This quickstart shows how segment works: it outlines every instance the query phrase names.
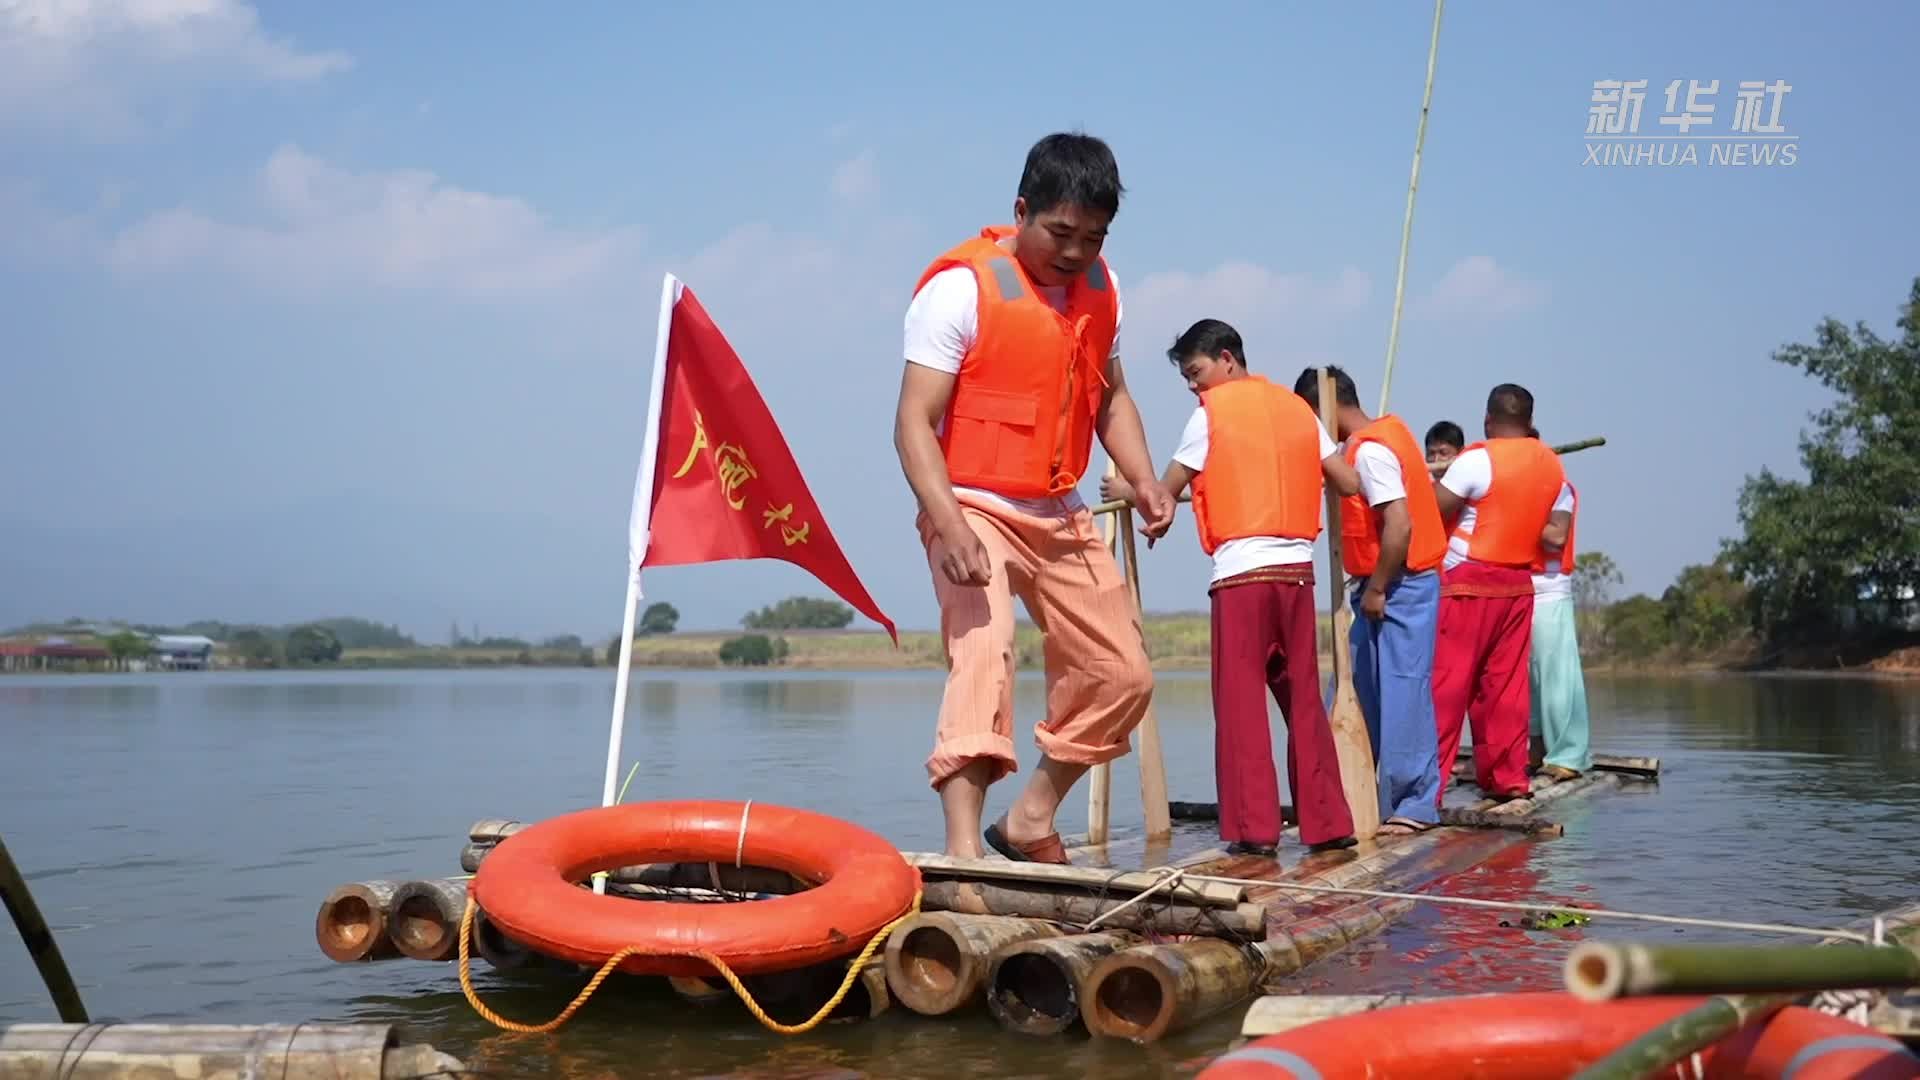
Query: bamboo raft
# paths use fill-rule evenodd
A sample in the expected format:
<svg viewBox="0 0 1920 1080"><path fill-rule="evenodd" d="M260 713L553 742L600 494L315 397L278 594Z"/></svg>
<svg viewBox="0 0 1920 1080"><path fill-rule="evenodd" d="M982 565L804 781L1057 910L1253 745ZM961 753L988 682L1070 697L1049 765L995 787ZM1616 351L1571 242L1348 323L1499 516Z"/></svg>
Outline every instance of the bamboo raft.
<svg viewBox="0 0 1920 1080"><path fill-rule="evenodd" d="M878 1017L896 1006L930 1018L983 1009L1007 1032L1051 1036L1072 1031L1149 1043L1267 994L1284 993L1288 977L1384 930L1413 907L1414 900L1304 892L1292 886L1410 893L1472 868L1513 845L1562 834L1545 813L1568 800L1658 780L1657 760L1601 757L1591 772L1563 782L1536 776L1531 796L1499 804L1487 799L1448 808L1439 827L1418 835L1374 839L1353 849L1303 855L1294 825L1282 836L1284 862L1205 848L1151 869L1139 840L1075 847L1071 867L906 852L923 877L922 912L899 927L861 970L828 1022L851 1023ZM352 882L330 891L316 915L316 939L323 954L341 964L407 959L443 963L456 958L468 880L453 876ZM790 874L758 867L683 863L614 868L607 873L607 894L641 902L698 903L749 901L806 888ZM790 1024L823 1007L847 975L846 960L741 980L769 1017ZM479 911L474 922L473 953L504 978L579 978L585 969L532 951L502 935ZM493 848L523 826L516 820L475 821L458 857L462 876L475 873ZM667 980L682 1001L703 1006L733 999L734 993L718 976ZM1204 818L1206 804L1176 803L1176 818ZM1242 879L1242 883L1168 878L1173 871Z"/></svg>

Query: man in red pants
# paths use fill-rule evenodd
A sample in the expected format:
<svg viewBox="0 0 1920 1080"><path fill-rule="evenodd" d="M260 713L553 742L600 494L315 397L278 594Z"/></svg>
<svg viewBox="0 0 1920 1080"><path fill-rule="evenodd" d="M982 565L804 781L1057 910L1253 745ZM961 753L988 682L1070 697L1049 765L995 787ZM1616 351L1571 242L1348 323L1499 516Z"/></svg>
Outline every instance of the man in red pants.
<svg viewBox="0 0 1920 1080"><path fill-rule="evenodd" d="M1557 551L1564 542L1573 498L1557 455L1533 434L1533 396L1519 385L1501 384L1490 393L1484 422L1485 440L1465 448L1436 483L1436 495L1443 518L1458 517L1444 562L1433 683L1441 778L1449 777L1458 751L1463 718L1471 717L1476 782L1486 796L1505 799L1527 794L1532 590L1531 569L1538 553Z"/></svg>
<svg viewBox="0 0 1920 1080"><path fill-rule="evenodd" d="M1220 832L1231 854L1275 855L1283 821L1265 695L1272 693L1287 720L1287 772L1299 819L1301 839L1314 851L1355 844L1337 754L1322 698L1316 641L1313 547L1321 528L1324 476L1343 497L1359 492L1359 478L1308 405L1292 390L1248 373L1240 335L1224 321L1203 318L1184 333L1167 353L1199 400L1161 484L1176 497L1190 482L1202 548L1212 556L1212 669ZM1130 489L1122 481L1102 484L1107 498L1130 498ZM1167 530L1164 522L1142 530L1155 539Z"/></svg>

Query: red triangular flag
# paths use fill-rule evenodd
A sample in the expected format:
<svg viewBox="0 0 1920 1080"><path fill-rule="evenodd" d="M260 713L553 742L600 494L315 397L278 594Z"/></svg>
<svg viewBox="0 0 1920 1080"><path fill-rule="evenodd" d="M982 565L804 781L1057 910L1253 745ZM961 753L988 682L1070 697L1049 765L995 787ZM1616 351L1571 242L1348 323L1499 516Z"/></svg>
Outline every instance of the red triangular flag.
<svg viewBox="0 0 1920 1080"><path fill-rule="evenodd" d="M641 566L670 566L740 559L777 558L803 567L864 615L885 626L897 647L897 630L869 596L831 533L779 429L737 354L689 289L675 281L662 301L671 297L664 351L655 361L664 366L650 500Z"/></svg>

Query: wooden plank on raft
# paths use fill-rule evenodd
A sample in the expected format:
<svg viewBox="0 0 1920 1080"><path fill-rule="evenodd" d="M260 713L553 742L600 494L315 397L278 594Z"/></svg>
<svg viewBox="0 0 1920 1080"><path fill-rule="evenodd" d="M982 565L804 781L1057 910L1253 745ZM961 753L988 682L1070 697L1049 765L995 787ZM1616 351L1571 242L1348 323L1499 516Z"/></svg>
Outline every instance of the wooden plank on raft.
<svg viewBox="0 0 1920 1080"><path fill-rule="evenodd" d="M920 870L924 877L982 881L1012 881L1104 891L1110 895L1127 896L1157 885L1164 875L1154 871L1117 871L1053 864L1016 862L1002 859L966 859L935 853L902 853L906 860ZM1216 908L1232 908L1245 901L1245 887L1216 882L1181 882L1170 890L1163 890L1155 895Z"/></svg>

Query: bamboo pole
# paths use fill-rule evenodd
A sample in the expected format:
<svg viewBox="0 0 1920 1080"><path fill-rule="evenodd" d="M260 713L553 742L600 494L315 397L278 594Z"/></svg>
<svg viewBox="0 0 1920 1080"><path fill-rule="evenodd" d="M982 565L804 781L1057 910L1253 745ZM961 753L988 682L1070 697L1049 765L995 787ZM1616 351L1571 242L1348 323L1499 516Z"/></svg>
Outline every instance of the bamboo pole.
<svg viewBox="0 0 1920 1080"><path fill-rule="evenodd" d="M1550 448L1562 455L1586 449L1607 445L1607 439L1603 436L1597 436L1562 444L1557 444ZM1092 506L1089 511L1096 516L1114 514L1132 507L1128 500L1109 500ZM1187 503L1191 501L1191 493L1183 493L1175 498L1177 503Z"/></svg>
<svg viewBox="0 0 1920 1080"><path fill-rule="evenodd" d="M1413 156L1399 256L1394 300L1378 414L1385 414L1388 410L1389 393L1396 358L1412 225L1425 137L1430 113L1444 0L1436 0L1425 85Z"/></svg>
<svg viewBox="0 0 1920 1080"><path fill-rule="evenodd" d="M1213 908L1152 898L1126 907L1136 894L1117 890L1104 896L1046 886L930 880L923 883L922 904L924 911L1032 919L1083 927L1101 918L1100 928L1129 930L1142 933L1226 936L1258 940L1266 935L1267 913L1263 905L1247 902L1232 908Z"/></svg>
<svg viewBox="0 0 1920 1080"><path fill-rule="evenodd" d="M388 932L396 947L407 956L417 960L434 962L452 959L458 951L459 928L464 916L466 890L464 882L451 879L432 879L405 882L394 890Z"/></svg>
<svg viewBox="0 0 1920 1080"><path fill-rule="evenodd" d="M1795 1002L1796 993L1743 993L1719 995L1639 1037L1578 1073L1573 1080L1635 1080L1664 1069L1757 1020L1762 1019ZM1904 944L1920 936L1920 902L1883 912L1869 923L1885 928L1889 937ZM1843 943L1844 939L1828 938L1816 948L1830 948Z"/></svg>
<svg viewBox="0 0 1920 1080"><path fill-rule="evenodd" d="M1138 768L1146 841L1150 845L1166 841L1172 835L1163 752L1155 714L1150 699L1139 728ZM1116 533L1124 550L1126 582L1138 619L1145 621L1136 540L1129 511L1116 515L1119 526Z"/></svg>
<svg viewBox="0 0 1920 1080"><path fill-rule="evenodd" d="M1114 953L1141 943L1143 938L1125 930L1029 940L995 951L987 977L986 995L989 1012L1004 1029L1033 1036L1059 1034L1080 1020L1089 978L1099 962Z"/></svg>
<svg viewBox="0 0 1920 1080"><path fill-rule="evenodd" d="M1093 766L1089 773L1089 811L1086 843L1093 846L1104 846L1110 835L1111 762L1102 762ZM1100 524L1110 551L1117 562L1120 554L1117 541L1118 533L1131 525L1130 513L1117 513L1106 517ZM1117 474L1117 465L1110 459L1106 467L1106 475L1111 478Z"/></svg>
<svg viewBox="0 0 1920 1080"><path fill-rule="evenodd" d="M323 899L316 917L315 933L319 947L328 958L340 963L369 962L398 958L402 955L389 935L394 895L399 883L388 880L371 880L344 884L336 888Z"/></svg>
<svg viewBox="0 0 1920 1080"><path fill-rule="evenodd" d="M931 1016L945 1015L973 1002L986 982L993 954L1001 948L1037 938L1057 936L1061 931L1052 924L1036 919L1008 918L991 915L923 911L890 934L884 952L887 984L892 996L914 1012Z"/></svg>
<svg viewBox="0 0 1920 1080"><path fill-rule="evenodd" d="M276 1080L413 1080L462 1074L467 1068L461 1061L426 1044L401 1045L391 1024L298 1024L260 1025L86 1024L16 1024L0 1028L0 1078L61 1078L65 1080L127 1080L132 1077L198 1077L207 1080L239 1080L243 1077L272 1077Z"/></svg>
<svg viewBox="0 0 1920 1080"><path fill-rule="evenodd" d="M51 930L47 925L22 874L4 844L0 839L0 897L36 966L61 1019L68 1023L85 1023L89 1018L84 1004Z"/></svg>
<svg viewBox="0 0 1920 1080"><path fill-rule="evenodd" d="M1920 986L1920 954L1903 946L1741 945L1653 945L1583 942L1570 952L1563 967L1567 989L1582 1000L1603 1001L1619 997L1663 994L1798 993L1832 989L1878 989Z"/></svg>
<svg viewBox="0 0 1920 1080"><path fill-rule="evenodd" d="M935 853L902 853L905 860L929 880L943 878L980 881L1007 881L1059 886L1073 886L1119 897L1128 896L1158 884L1164 876L1156 871L1118 871L1089 867L1039 863L1021 863L998 859L971 859ZM1247 899L1247 887L1221 882L1180 882L1156 896L1212 907L1235 907Z"/></svg>
<svg viewBox="0 0 1920 1080"><path fill-rule="evenodd" d="M1337 753L1341 781L1356 838L1370 844L1381 824L1376 765L1365 719L1352 680L1349 634L1353 616L1347 600L1342 552L1341 497L1329 488L1325 493L1326 535L1331 608L1334 693L1327 715ZM1334 380L1325 367L1318 370L1318 394L1320 417L1330 438L1336 438L1339 432Z"/></svg>

